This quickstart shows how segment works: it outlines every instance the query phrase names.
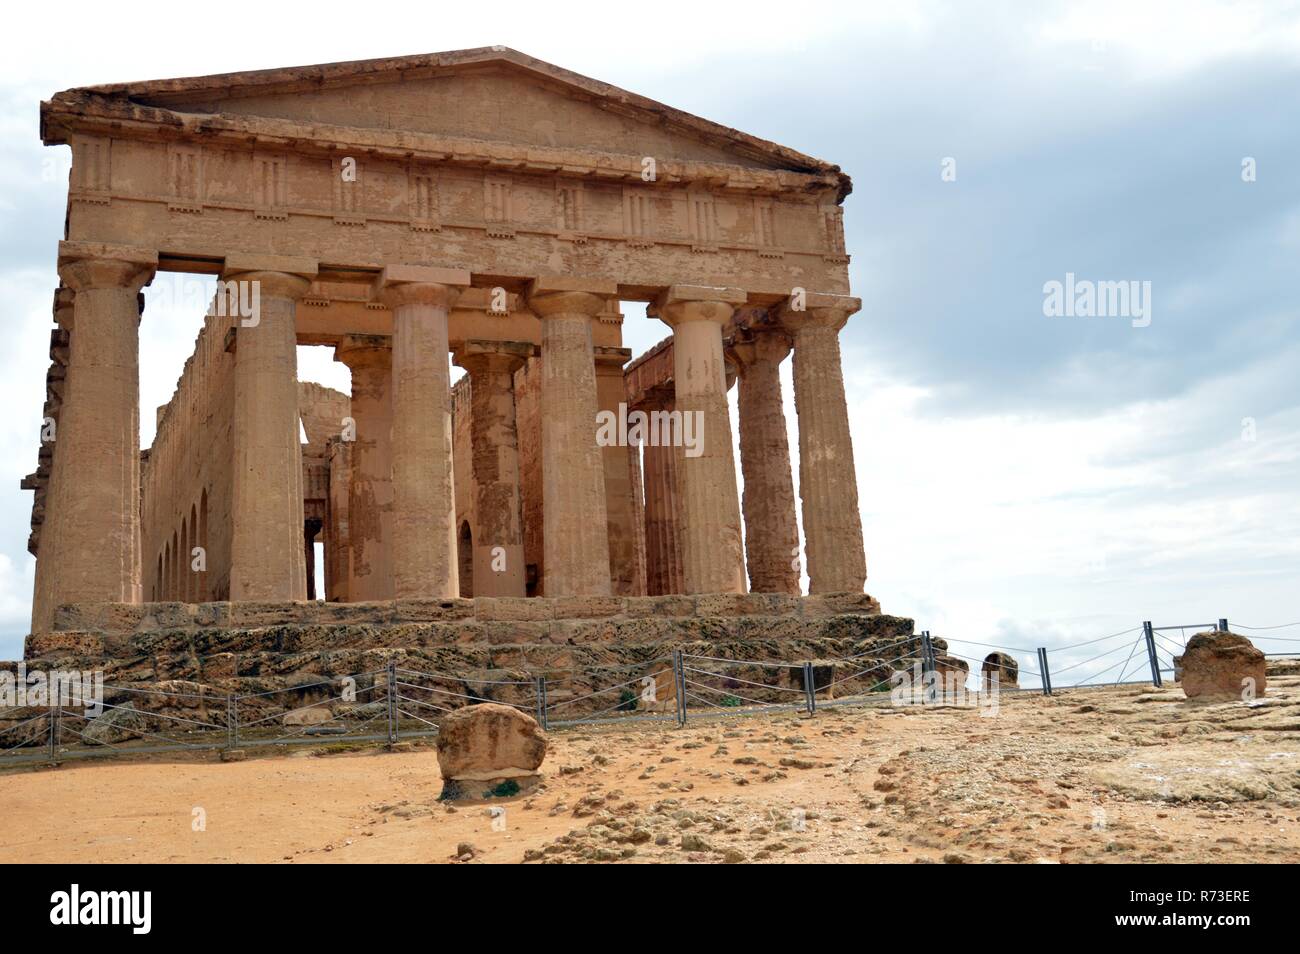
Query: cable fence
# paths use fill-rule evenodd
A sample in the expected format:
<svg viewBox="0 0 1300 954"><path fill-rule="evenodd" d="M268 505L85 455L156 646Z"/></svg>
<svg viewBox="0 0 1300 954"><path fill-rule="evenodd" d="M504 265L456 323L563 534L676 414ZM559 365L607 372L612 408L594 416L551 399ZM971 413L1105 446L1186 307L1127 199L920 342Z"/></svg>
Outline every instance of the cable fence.
<svg viewBox="0 0 1300 954"><path fill-rule="evenodd" d="M77 706L52 680L49 696L0 709L0 766L101 756L245 749L303 744L376 743L435 736L444 717L465 706L489 702L507 705L536 718L544 729L643 721L675 722L769 712L804 712L843 706L951 703L967 699L970 676L977 676L976 696L1027 690L1047 694L1104 686L1152 684L1179 680L1178 663L1191 633L1229 629L1226 618L1215 623L1156 626L1151 623L1063 646L1031 648L959 639L941 640L924 631L842 657L798 661L730 658L677 650L636 663L540 671L485 669L456 672L410 668L393 660L385 668L353 674L308 676L286 685L227 695L203 684L175 680L143 685L102 685L94 705ZM1300 621L1272 626L1239 626L1278 648L1266 655L1300 657ZM978 647L968 656L952 647Z"/></svg>
<svg viewBox="0 0 1300 954"><path fill-rule="evenodd" d="M679 675L674 663L675 655L628 666L609 666L583 672L550 673L539 678L539 689L545 701L541 721L544 728L636 721L666 721L676 717Z"/></svg>
<svg viewBox="0 0 1300 954"><path fill-rule="evenodd" d="M1300 621L1264 626L1249 626L1242 624L1233 624L1236 628L1251 631L1250 640L1268 656L1279 657L1300 656ZM1283 635L1274 635L1282 630Z"/></svg>

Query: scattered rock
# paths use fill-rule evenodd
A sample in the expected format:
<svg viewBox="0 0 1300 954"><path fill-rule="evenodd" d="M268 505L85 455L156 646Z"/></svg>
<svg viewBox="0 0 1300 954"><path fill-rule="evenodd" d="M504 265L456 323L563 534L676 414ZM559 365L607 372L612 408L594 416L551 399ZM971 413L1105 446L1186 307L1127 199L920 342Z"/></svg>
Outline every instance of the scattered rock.
<svg viewBox="0 0 1300 954"><path fill-rule="evenodd" d="M691 852L706 852L711 850L709 844L699 835L687 833L681 836L680 847L682 851Z"/></svg>

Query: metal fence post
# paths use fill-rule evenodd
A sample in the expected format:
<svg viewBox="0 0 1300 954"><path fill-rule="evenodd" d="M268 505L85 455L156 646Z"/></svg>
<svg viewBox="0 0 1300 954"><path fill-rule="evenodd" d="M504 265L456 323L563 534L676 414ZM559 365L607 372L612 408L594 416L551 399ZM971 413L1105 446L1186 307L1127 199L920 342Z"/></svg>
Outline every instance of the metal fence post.
<svg viewBox="0 0 1300 954"><path fill-rule="evenodd" d="M935 669L935 660L933 646L929 630L921 632L921 662L922 670L921 705L926 704L929 691L927 684L930 675Z"/></svg>
<svg viewBox="0 0 1300 954"><path fill-rule="evenodd" d="M536 676L537 716L537 721L544 731L548 729L547 716L547 704L546 679L544 675Z"/></svg>
<svg viewBox="0 0 1300 954"><path fill-rule="evenodd" d="M1162 684L1156 647L1154 639L1154 631L1151 621L1144 621L1143 628L1150 664L1153 687L1160 688Z"/></svg>
<svg viewBox="0 0 1300 954"><path fill-rule="evenodd" d="M57 750L59 734L59 706L56 702L54 706L50 707L48 716L49 732L48 745L49 751L48 753L50 761L55 761L57 756Z"/></svg>
<svg viewBox="0 0 1300 954"><path fill-rule="evenodd" d="M233 749L237 748L237 697L233 694L227 694L226 700L227 706L227 744L228 748Z"/></svg>
<svg viewBox="0 0 1300 954"><path fill-rule="evenodd" d="M396 668L395 660L390 660L387 665L387 696L388 740L389 744L396 742L398 735L397 715Z"/></svg>
<svg viewBox="0 0 1300 954"><path fill-rule="evenodd" d="M1048 696L1052 695L1052 689L1048 659L1048 651L1045 647L1041 647L1037 650L1040 669L1043 695Z"/></svg>
<svg viewBox="0 0 1300 954"><path fill-rule="evenodd" d="M682 650L673 650L672 661L676 700L676 715L679 726L684 726L686 722L685 679Z"/></svg>
<svg viewBox="0 0 1300 954"><path fill-rule="evenodd" d="M803 663L803 672L807 711L810 715L815 714L816 706L813 665L810 661Z"/></svg>

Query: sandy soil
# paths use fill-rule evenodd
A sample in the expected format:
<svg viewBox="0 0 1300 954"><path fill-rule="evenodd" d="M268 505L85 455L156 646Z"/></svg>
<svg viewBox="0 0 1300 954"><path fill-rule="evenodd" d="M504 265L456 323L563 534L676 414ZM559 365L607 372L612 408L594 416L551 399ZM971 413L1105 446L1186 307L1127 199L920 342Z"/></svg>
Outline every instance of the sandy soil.
<svg viewBox="0 0 1300 954"><path fill-rule="evenodd" d="M813 718L788 713L697 720L683 729L654 723L555 731L541 791L496 802L506 813L494 821L486 804L450 806L437 801L441 786L434 749L333 753L317 750L238 761L108 761L12 772L0 778L0 862L452 862L465 843L464 861L797 862L1300 862L1300 676L1274 679L1267 698L1248 704L1192 705L1177 688L1154 692L1130 688L1069 691L1054 697L1004 693L999 711L937 707L823 709Z"/></svg>

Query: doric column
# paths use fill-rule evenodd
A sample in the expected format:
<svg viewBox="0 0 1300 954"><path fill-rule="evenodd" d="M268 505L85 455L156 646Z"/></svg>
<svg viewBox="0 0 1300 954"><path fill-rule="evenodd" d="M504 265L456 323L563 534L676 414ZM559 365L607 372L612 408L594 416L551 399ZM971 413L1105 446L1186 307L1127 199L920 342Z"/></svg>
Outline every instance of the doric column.
<svg viewBox="0 0 1300 954"><path fill-rule="evenodd" d="M596 439L596 414L598 407L591 322L618 291L615 283L569 278L539 278L530 285L528 299L531 310L540 317L542 329L541 392L544 549L542 586L546 597L611 594L611 585L603 461Z"/></svg>
<svg viewBox="0 0 1300 954"><path fill-rule="evenodd" d="M861 308L859 298L809 293L802 311L791 310L789 303L780 310L781 322L793 338L793 378L799 429L800 463L800 490L810 593L862 592L867 574L854 462L841 363L839 332L851 314Z"/></svg>
<svg viewBox="0 0 1300 954"><path fill-rule="evenodd" d="M645 519L647 595L661 595L683 593L685 589L681 551L680 520L680 501L677 482L677 462L682 449L653 442L644 447ZM637 407L649 415L654 429L655 415L670 414L675 409L671 394L656 394L657 398Z"/></svg>
<svg viewBox="0 0 1300 954"><path fill-rule="evenodd" d="M55 434L57 451L53 459L37 562L33 604L33 632L49 631L58 604L81 602L136 602L140 595L139 506L139 427L138 292L153 276L158 261L155 253L137 248L62 241L59 251L59 273L63 284L75 293L64 397Z"/></svg>
<svg viewBox="0 0 1300 954"><path fill-rule="evenodd" d="M638 558L644 544L639 542L643 532L643 524L637 520L634 504L632 476L629 461L639 450L620 440L606 444L600 448L603 465L610 561L611 592L615 595L644 595L644 562ZM625 419L627 406L623 367L631 357L631 350L611 347L594 348L598 411L611 413L618 420Z"/></svg>
<svg viewBox="0 0 1300 954"><path fill-rule="evenodd" d="M726 390L726 373L722 345L722 327L746 297L741 289L675 285L666 290L657 304L657 315L673 329L676 410L682 415L683 432L695 434L699 446L685 446L678 460L678 484L682 499L682 551L686 593L745 592L740 512Z"/></svg>
<svg viewBox="0 0 1300 954"><path fill-rule="evenodd" d="M306 572L302 540L304 524L300 424L296 371L296 303L307 291L316 272L315 261L270 257L228 256L222 278L227 284L229 300L256 303L251 316L238 311L230 317L235 330L233 438L234 450L230 595L232 601L298 601L306 599Z"/></svg>
<svg viewBox="0 0 1300 954"><path fill-rule="evenodd" d="M393 426L391 389L392 369L391 338L374 335L349 335L336 347L335 358L348 366L351 372L351 415L356 429L352 444L348 515L351 578L349 590L352 601L392 600L394 592L391 558L393 502L391 430Z"/></svg>
<svg viewBox="0 0 1300 954"><path fill-rule="evenodd" d="M536 346L526 342L466 340L455 356L456 363L470 375L471 415L471 455L476 523L473 534L472 575L475 596L527 596L520 489L520 473L513 374L533 355Z"/></svg>
<svg viewBox="0 0 1300 954"><path fill-rule="evenodd" d="M790 339L781 331L762 330L750 333L733 342L731 350L739 365L738 420L741 463L743 478L743 508L746 556L751 592L800 594L800 577L798 569L799 540L786 420L783 407L779 366L790 350Z"/></svg>
<svg viewBox="0 0 1300 954"><path fill-rule="evenodd" d="M352 442L334 436L327 443L330 479L325 540L326 593L324 598L330 602L350 602L350 550L347 531L349 502L348 491L351 479Z"/></svg>
<svg viewBox="0 0 1300 954"><path fill-rule="evenodd" d="M456 572L448 336L448 311L460 289L470 283L468 271L409 265L388 266L376 282L376 293L393 312L392 361L392 451L393 517L391 555L394 594L397 599L458 597Z"/></svg>

